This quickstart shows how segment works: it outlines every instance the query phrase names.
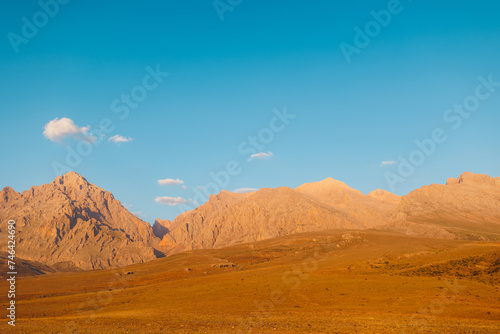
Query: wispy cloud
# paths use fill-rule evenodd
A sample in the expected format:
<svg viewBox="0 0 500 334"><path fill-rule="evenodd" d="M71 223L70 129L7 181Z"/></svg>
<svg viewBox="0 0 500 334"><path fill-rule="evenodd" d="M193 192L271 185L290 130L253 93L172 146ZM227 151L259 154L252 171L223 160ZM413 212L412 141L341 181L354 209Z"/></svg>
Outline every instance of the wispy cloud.
<svg viewBox="0 0 500 334"><path fill-rule="evenodd" d="M156 202L167 205L172 206L176 206L182 204L186 204L187 202L188 201L180 197L170 197L164 196L166 197L156 197L155 200Z"/></svg>
<svg viewBox="0 0 500 334"><path fill-rule="evenodd" d="M388 161L382 161L380 165L382 167L392 165L397 163L396 161L390 160Z"/></svg>
<svg viewBox="0 0 500 334"><path fill-rule="evenodd" d="M249 159L246 160L250 161L254 159L268 159L274 156L275 155L271 152L269 150L266 154L266 152L260 152L256 154L251 155Z"/></svg>
<svg viewBox="0 0 500 334"><path fill-rule="evenodd" d="M179 179L174 179L166 178L168 179L158 180L158 184L167 186L174 185L180 185L184 184L184 181Z"/></svg>
<svg viewBox="0 0 500 334"><path fill-rule="evenodd" d="M43 135L50 140L54 142L60 142L66 138L71 137L77 140L84 140L90 142L95 142L98 138L89 134L90 126L83 127L79 127L75 124L73 120L64 117L60 119L56 118L50 121L44 126L44 130Z"/></svg>
<svg viewBox="0 0 500 334"><path fill-rule="evenodd" d="M132 212L132 214L133 214L139 218L143 219L147 218L147 215L145 214L141 211L136 211L138 212Z"/></svg>
<svg viewBox="0 0 500 334"><path fill-rule="evenodd" d="M252 188L239 188L232 191L235 193L242 193L253 192L258 190L260 189Z"/></svg>
<svg viewBox="0 0 500 334"><path fill-rule="evenodd" d="M129 137L125 137L120 135L117 135L110 137L108 140L115 143L121 143L128 142L133 140L133 138Z"/></svg>

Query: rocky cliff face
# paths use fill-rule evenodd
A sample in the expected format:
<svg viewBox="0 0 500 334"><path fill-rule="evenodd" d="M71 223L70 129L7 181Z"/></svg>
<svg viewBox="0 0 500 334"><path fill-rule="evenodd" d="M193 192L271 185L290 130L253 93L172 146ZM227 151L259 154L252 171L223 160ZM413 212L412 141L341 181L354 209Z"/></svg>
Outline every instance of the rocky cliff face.
<svg viewBox="0 0 500 334"><path fill-rule="evenodd" d="M152 260L161 254L154 249L158 247L160 239L154 236L153 231L149 224L141 220L132 214L110 193L90 183L83 177L73 172L69 172L48 184L33 187L21 194L14 191L10 188L4 188L0 193L0 228L4 235L8 220L12 219L16 221L17 229L17 254L20 258L62 268L98 269L120 266ZM4 249L7 238L1 238L0 243Z"/></svg>

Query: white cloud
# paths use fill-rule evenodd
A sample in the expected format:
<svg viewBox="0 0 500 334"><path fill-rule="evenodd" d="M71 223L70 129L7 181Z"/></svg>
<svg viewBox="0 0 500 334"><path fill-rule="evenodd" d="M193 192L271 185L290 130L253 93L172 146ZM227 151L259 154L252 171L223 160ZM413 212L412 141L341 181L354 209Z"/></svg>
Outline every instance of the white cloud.
<svg viewBox="0 0 500 334"><path fill-rule="evenodd" d="M63 140L68 137L72 137L77 140L84 140L90 142L95 142L98 138L94 136L89 134L90 126L83 127L79 127L75 125L74 121L68 118L55 118L47 123L44 127L43 135L50 140L54 142L59 142Z"/></svg>
<svg viewBox="0 0 500 334"><path fill-rule="evenodd" d="M111 141L115 143L121 143L128 142L133 140L133 138L129 137L125 137L120 135L116 135L109 138L108 141Z"/></svg>
<svg viewBox="0 0 500 334"><path fill-rule="evenodd" d="M271 152L269 150L266 154L266 152L260 152L256 154L251 155L249 159L246 160L249 161L250 161L254 159L267 159L272 157L275 155Z"/></svg>
<svg viewBox="0 0 500 334"><path fill-rule="evenodd" d="M395 161L389 160L391 161L382 161L380 165L382 167L390 165L396 164L396 161Z"/></svg>
<svg viewBox="0 0 500 334"><path fill-rule="evenodd" d="M180 185L184 184L184 181L179 179L172 179L166 178L168 179L158 180L158 183L161 185L171 186L169 185Z"/></svg>
<svg viewBox="0 0 500 334"><path fill-rule="evenodd" d="M253 192L258 190L260 189L252 188L239 188L234 190L233 191L233 192L238 193L242 193Z"/></svg>
<svg viewBox="0 0 500 334"><path fill-rule="evenodd" d="M132 215L133 213L136 217L144 219L144 218L148 218L146 217L148 216L141 211L136 211L138 212L132 212Z"/></svg>
<svg viewBox="0 0 500 334"><path fill-rule="evenodd" d="M155 201L159 203L171 206L176 206L182 204L186 204L187 202L186 200L180 197L168 197L164 196L166 197L156 197Z"/></svg>

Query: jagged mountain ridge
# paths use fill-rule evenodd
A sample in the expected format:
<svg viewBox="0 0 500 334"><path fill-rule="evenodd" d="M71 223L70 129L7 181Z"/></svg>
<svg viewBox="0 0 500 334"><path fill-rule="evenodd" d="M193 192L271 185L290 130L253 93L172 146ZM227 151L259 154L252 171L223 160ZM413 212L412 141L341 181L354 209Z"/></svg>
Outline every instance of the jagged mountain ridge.
<svg viewBox="0 0 500 334"><path fill-rule="evenodd" d="M376 228L394 230L410 235L417 235L438 238L462 238L500 240L500 178L466 172L457 179L449 179L447 185L437 185L425 186L401 197L383 190L378 189L367 195L349 187L345 183L329 178L319 182L305 184L293 189L284 187L275 189L265 189L245 194L235 194L225 191L217 195L212 195L207 203L174 219L161 243L170 254L187 249L216 248L242 242L251 242L300 232L347 228L352 229Z"/></svg>

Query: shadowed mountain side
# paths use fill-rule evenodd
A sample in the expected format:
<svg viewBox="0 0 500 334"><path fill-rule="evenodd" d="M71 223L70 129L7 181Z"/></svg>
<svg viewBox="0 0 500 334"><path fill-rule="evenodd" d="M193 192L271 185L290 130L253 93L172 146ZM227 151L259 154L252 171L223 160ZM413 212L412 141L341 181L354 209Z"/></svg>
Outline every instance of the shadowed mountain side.
<svg viewBox="0 0 500 334"><path fill-rule="evenodd" d="M169 232L169 226L171 226L171 221L167 220L156 219L152 227L153 228L153 232L155 236L161 239Z"/></svg>
<svg viewBox="0 0 500 334"><path fill-rule="evenodd" d="M16 252L23 259L40 262L46 265L55 266L62 263L82 269L97 269L120 266L148 261L156 258L154 247L158 246L160 239L154 236L153 231L149 224L141 220L132 214L110 193L92 184L88 183L86 179L74 172L69 172L48 184L33 187L20 195L7 187L0 192L0 229L5 233L8 219L16 220L17 243ZM3 249L7 239L5 236L0 242Z"/></svg>
<svg viewBox="0 0 500 334"><path fill-rule="evenodd" d="M56 269L43 264L31 261L26 260L16 257L14 261L16 265L16 269L17 275L21 277L26 276L30 276L41 275L49 273L53 273L57 271ZM10 276L6 273L12 271L8 269L9 254L4 252L0 252L0 277L6 277ZM63 269L58 271L64 271Z"/></svg>

